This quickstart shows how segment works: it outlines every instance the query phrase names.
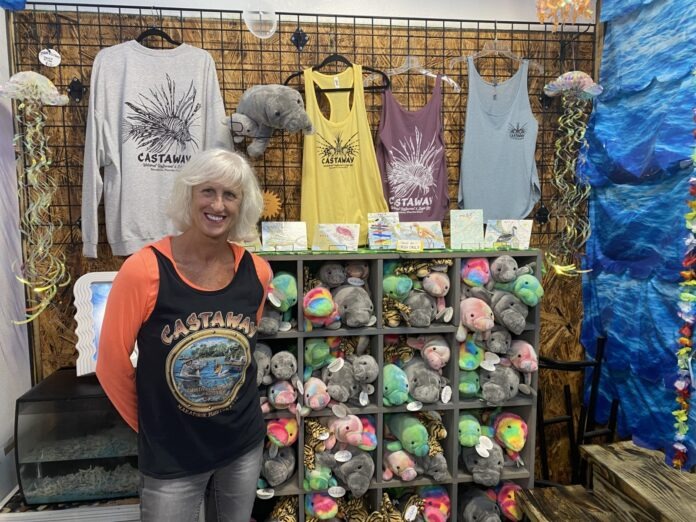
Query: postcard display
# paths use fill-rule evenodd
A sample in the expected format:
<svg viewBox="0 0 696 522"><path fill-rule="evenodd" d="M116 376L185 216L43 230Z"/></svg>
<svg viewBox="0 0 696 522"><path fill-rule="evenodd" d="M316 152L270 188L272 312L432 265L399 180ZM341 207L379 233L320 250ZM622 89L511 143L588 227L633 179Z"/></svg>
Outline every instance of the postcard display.
<svg viewBox="0 0 696 522"><path fill-rule="evenodd" d="M281 270L295 275L298 282L298 304L291 310L296 328L270 336L261 336L258 341L269 345L274 353L294 345L297 349L298 375L302 376L305 370L304 347L314 338L367 336L369 340L369 353L377 360L380 370L373 394L369 396L369 404L361 407L349 406L349 413L359 416L372 416L376 423L377 448L371 453L375 466L375 472L366 495L371 509L380 509L383 493L393 488L409 488L433 484L443 485L447 489L451 503L451 521L456 522L459 486L473 485L473 476L464 470L459 458L458 419L461 414L496 410L479 399L460 399L458 391L460 369L458 361L459 343L455 337L459 324L460 280L461 268L469 258L484 257L491 261L504 254L514 257L520 267L536 261L535 275L540 278L541 257L539 250L519 250L458 252L318 254L262 254L270 262L275 274ZM448 340L451 351L450 361L442 370L443 375L450 383L453 391L451 400L445 403L440 400L431 404L423 404L420 412L437 411L442 419L448 435L441 442L448 465L449 477L446 481L436 481L426 475L419 475L413 481L383 480L382 473L386 448L385 435L388 431L384 420L389 414L410 412L411 408L406 404L395 407L383 406L383 373L385 340L394 335L413 336L441 334ZM427 328L385 326L382 310L382 277L384 264L391 261L427 261L447 258L453 262L448 269L451 286L444 305L454 307L454 315L449 323L434 322ZM320 266L327 261L336 263L365 262L369 265L369 275L366 282L369 287L377 321L373 327L329 329L313 327L311 331L305 331L303 313L303 278L307 273L316 275ZM525 488L533 488L535 443L537 374L533 373L531 385L534 390L531 395L520 394L503 404L502 411L516 414L526 421L528 428L527 441L521 453L522 467L507 461L500 480L511 480ZM295 473L289 480L274 489L275 498L266 502L276 503L282 495L299 495L299 521L310 517L305 511L305 499L310 492L303 490L303 455L305 440L305 425L308 419L331 416L333 412L328 408L310 413L300 421L299 437L293 447L297 464ZM538 350L540 333L540 306L530 307L524 331L512 338L527 341ZM286 410L265 413L266 420L294 416ZM349 490L345 497L352 498Z"/></svg>

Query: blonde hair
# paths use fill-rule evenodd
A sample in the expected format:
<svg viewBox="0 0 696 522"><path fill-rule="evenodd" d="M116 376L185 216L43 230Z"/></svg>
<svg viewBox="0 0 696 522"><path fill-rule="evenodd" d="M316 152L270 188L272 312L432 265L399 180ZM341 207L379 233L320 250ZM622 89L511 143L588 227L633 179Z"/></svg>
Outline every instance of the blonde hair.
<svg viewBox="0 0 696 522"><path fill-rule="evenodd" d="M241 188L241 204L238 218L230 231L228 239L234 241L246 240L257 236L256 226L263 210L263 199L257 178L252 168L244 157L239 153L219 148L215 148L198 153L180 170L175 179L169 203L168 214L179 231L186 231L191 225L191 204L193 187L207 182L218 182L230 187Z"/></svg>

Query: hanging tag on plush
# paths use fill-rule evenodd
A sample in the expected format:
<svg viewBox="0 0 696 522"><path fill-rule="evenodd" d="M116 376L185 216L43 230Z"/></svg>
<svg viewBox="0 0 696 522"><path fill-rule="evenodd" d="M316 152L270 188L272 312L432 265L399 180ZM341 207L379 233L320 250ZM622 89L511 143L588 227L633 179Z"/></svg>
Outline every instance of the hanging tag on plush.
<svg viewBox="0 0 696 522"><path fill-rule="evenodd" d="M346 491L343 487L339 486L335 486L328 489L328 491L329 495L334 498L340 498L346 495Z"/></svg>
<svg viewBox="0 0 696 522"><path fill-rule="evenodd" d="M337 462L344 463L350 461L352 458L352 454L350 451L346 450L342 450L337 452L334 456L334 457Z"/></svg>
<svg viewBox="0 0 696 522"><path fill-rule="evenodd" d="M404 520L407 522L413 522L416 518L418 514L418 509L417 507L412 505L408 507L404 515Z"/></svg>
<svg viewBox="0 0 696 522"><path fill-rule="evenodd" d="M260 499L265 500L273 498L275 494L274 489L270 488L265 488L261 489L257 489L256 496Z"/></svg>
<svg viewBox="0 0 696 522"><path fill-rule="evenodd" d="M38 56L40 63L48 67L58 67L61 62L62 58L60 54L54 49L45 48L40 51Z"/></svg>

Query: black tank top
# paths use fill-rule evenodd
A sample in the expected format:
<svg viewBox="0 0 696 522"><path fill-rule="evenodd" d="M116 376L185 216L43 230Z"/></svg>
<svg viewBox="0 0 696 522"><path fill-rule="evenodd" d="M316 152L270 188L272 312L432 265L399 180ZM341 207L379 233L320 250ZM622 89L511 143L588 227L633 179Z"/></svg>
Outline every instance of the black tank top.
<svg viewBox="0 0 696 522"><path fill-rule="evenodd" d="M171 261L155 248L160 278L158 295L152 314L142 326L137 337L139 353L136 374L139 428L139 469L143 474L159 478L175 478L205 472L225 465L262 442L266 431L260 407L256 382L256 365L252 354L256 343L256 315L264 294L252 257L245 251L233 280L225 288L215 291L203 291L190 287L178 275Z"/></svg>

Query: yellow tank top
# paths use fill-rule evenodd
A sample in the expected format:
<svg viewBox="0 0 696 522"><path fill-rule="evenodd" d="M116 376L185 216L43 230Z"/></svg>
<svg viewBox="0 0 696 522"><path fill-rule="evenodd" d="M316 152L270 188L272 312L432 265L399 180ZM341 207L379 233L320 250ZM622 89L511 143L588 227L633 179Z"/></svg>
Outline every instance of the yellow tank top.
<svg viewBox="0 0 696 522"><path fill-rule="evenodd" d="M311 244L316 225L320 223L360 223L360 245L367 244L367 212L388 212L388 206L384 197L372 136L366 115L361 65L354 66L334 75L328 75L308 69L304 70L306 110L315 128L316 133L304 137L301 195L301 220L307 223L308 238ZM330 118L326 118L319 109L315 86L325 89L353 87L353 91L324 92L329 102ZM351 93L354 101L351 107Z"/></svg>

